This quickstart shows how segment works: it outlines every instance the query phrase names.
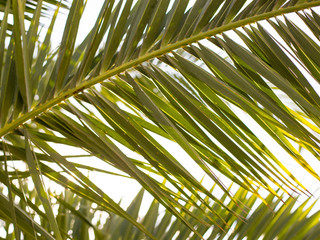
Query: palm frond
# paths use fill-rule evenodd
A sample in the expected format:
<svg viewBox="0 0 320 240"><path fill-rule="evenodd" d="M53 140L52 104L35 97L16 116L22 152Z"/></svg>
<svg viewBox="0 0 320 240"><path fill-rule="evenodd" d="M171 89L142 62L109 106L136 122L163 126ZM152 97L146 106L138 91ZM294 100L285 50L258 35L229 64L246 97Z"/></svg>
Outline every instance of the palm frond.
<svg viewBox="0 0 320 240"><path fill-rule="evenodd" d="M69 1L67 0L62 1L50 0L40 0L42 1L26 0L28 1L20 2L25 5L23 6L24 10L21 16L22 17L28 22L33 22L33 25L35 20L41 16L46 17L48 17L52 14L50 14L59 3L60 8L68 9L69 5ZM2 12L6 12L9 14L13 14L13 6L10 0L1 0L0 3L0 11ZM6 18L2 18L1 20L0 18L0 24L4 24L8 26L4 27L0 27L8 34L11 34L13 29L13 24L8 22Z"/></svg>
<svg viewBox="0 0 320 240"><path fill-rule="evenodd" d="M29 28L25 30L24 13L27 7L20 1L14 1L12 5L14 19L13 34L5 45L7 23L3 20L0 35L1 87L0 98L1 102L0 133L4 155L15 160L22 160L27 165L43 206L50 206L50 197L43 198L44 188L38 173L101 207L126 219L150 237L155 238L150 231L124 210L79 170L80 165L75 164L53 147L53 142L69 147L77 147L106 163L139 182L155 199L199 237L203 234L191 223L190 218L202 224L221 226L227 223L221 211L208 203L212 201L234 218L243 216L234 208L242 209L239 199L233 197L218 175L222 174L260 199L264 199L254 186L259 186L281 199L282 195L274 191L276 187L289 194L293 190L308 194L308 190L265 144L240 116L243 112L266 133L304 169L319 181L318 173L299 152L302 148L319 160L319 61L319 16L315 7L320 5L320 1L197 1L188 9L189 1L144 1L116 1L106 0L103 5L95 24L88 35L79 46L75 46L84 1L72 1L60 47L51 53L49 46L51 35L58 9L54 14L43 43L35 40L38 32L40 6L36 11ZM158 135L180 146L200 169L231 199L232 207L210 192L191 171L157 140ZM64 234L59 230L49 207L44 207L56 239ZM290 14L306 23L305 28L298 26L293 21ZM139 159L128 158L128 151L139 155ZM193 212L200 211L206 218L201 218ZM9 14L11 7L7 5L4 17ZM53 166L62 170L64 174L54 170ZM192 204L194 211L186 206ZM4 179L3 184L11 185Z"/></svg>

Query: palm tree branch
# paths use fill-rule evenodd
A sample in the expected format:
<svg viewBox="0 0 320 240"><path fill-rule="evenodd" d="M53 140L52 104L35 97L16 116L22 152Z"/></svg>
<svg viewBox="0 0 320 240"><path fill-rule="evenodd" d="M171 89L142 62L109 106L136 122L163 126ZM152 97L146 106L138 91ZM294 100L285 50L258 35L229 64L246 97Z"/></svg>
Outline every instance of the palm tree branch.
<svg viewBox="0 0 320 240"><path fill-rule="evenodd" d="M91 87L96 84L100 83L109 78L137 66L142 63L154 58L159 57L167 53L203 39L205 39L215 35L247 25L263 20L279 16L285 14L299 11L320 5L320 0L296 5L271 11L229 23L228 24L205 31L184 39L165 46L118 66L88 80L81 83L73 88L61 92L57 96L25 113L11 122L4 125L0 130L0 137L4 136L29 120L34 119L42 113L59 104L65 100L76 95L80 92Z"/></svg>

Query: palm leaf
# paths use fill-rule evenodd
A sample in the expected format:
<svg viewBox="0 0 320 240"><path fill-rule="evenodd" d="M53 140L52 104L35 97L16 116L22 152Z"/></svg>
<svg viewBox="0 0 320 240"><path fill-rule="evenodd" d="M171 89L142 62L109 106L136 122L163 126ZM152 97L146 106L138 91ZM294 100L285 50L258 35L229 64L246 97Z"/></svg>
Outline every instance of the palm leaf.
<svg viewBox="0 0 320 240"><path fill-rule="evenodd" d="M65 0L64 1L48 0L40 1L28 0L24 3L24 13L20 16L23 17L27 21L28 21L32 24L37 19L41 16L47 17L50 16L50 13L58 3L61 8L63 8L68 9L69 1ZM0 11L3 12L7 12L12 15L14 10L11 1L5 0L1 0L0 3ZM7 23L7 20L4 18L0 20L0 24L4 24L8 25L4 28L0 28L9 34L11 33L13 29L13 25L11 23ZM8 4L8 10L6 10L7 6ZM32 32L31 30L30 33Z"/></svg>
<svg viewBox="0 0 320 240"><path fill-rule="evenodd" d="M257 198L264 199L257 190L257 185L278 197L283 198L274 188L280 188L284 193L291 194L292 190L308 194L308 189L283 164L238 114L245 113L257 124L304 169L312 176L319 180L317 170L312 167L299 151L303 148L319 160L319 109L317 88L319 83L319 16L316 9L306 10L320 5L320 1L217 1L213 0L197 1L188 9L189 1L145 1L116 1L106 0L92 30L79 46L75 46L84 1L72 1L60 47L51 53L49 46L51 34L57 13L55 12L43 43L34 40L38 33L40 8L36 8L31 26L26 30L24 23L24 13L29 9L20 1L12 3L14 19L13 34L6 45L4 31L0 31L1 83L1 123L0 135L7 147L1 150L12 159L26 161L40 196L44 189L35 172L40 173L64 187L112 212L125 218L150 237L154 237L144 226L126 212L80 171L78 167L91 168L71 162L50 144L57 142L67 147L77 147L115 168L139 182L155 199L199 237L203 234L192 222L223 227L226 222L223 212L232 218L241 217L242 205L217 176L221 174L254 194ZM231 199L232 207L222 201L199 181L185 165L176 158L156 139L158 134L181 147L198 167ZM293 13L309 27L313 36L307 34L305 28L294 25L288 13ZM49 208L44 207L56 235L59 231ZM40 198L44 206L50 206L50 198ZM138 154L140 159L128 158L128 152ZM61 169L68 177L52 169L52 164ZM6 5L5 16L10 13L10 6ZM214 201L219 207L212 207L209 201ZM271 31L277 32L277 37L271 36ZM4 20L1 27L8 28ZM191 211L187 203L197 210ZM202 219L195 211L205 215Z"/></svg>
<svg viewBox="0 0 320 240"><path fill-rule="evenodd" d="M41 6L43 12L42 14L48 13L50 11L59 3L61 7L67 8L68 6L68 1L66 0L61 1L61 4L60 1L52 0L45 0L43 1L43 5L36 1L32 0L27 0L25 3L25 13L27 14L31 14L35 13L35 9L40 5L40 8ZM0 7L1 11L3 11L7 3L11 1L5 0L1 0L0 3Z"/></svg>

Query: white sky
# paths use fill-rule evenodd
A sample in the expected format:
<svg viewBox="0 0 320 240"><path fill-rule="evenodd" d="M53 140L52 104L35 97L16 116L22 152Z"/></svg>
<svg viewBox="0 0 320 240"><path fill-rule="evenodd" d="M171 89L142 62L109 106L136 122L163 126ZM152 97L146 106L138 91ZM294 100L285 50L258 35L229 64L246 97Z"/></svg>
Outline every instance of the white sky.
<svg viewBox="0 0 320 240"><path fill-rule="evenodd" d="M300 168L297 165L285 151L280 147L251 119L247 115L240 111L236 112L257 135L285 165L289 170L296 174L296 177L316 196L320 196L319 191L315 191L320 187L320 183L310 176L310 175ZM116 201L118 201L122 198L121 205L125 208L132 200L140 188L140 185L134 181L126 178L110 176L100 173L94 172L89 174L90 177L93 181ZM87 4L80 23L78 38L76 45L80 43L82 39L84 39L94 24L104 1L102 0L88 0ZM168 151L179 160L183 161L186 168L191 170L199 181L205 173L196 166L191 159L178 145L160 137L155 136L161 143L165 145ZM55 27L53 30L52 36L53 48L57 46L61 40L63 33L64 25L67 17L66 12L62 13L59 13ZM309 163L316 169L320 169L319 161L315 160L315 158L305 151L304 154ZM210 188L213 181L205 181L204 185ZM223 177L224 184L228 186L230 182ZM152 198L148 197L146 202L150 202Z"/></svg>
<svg viewBox="0 0 320 240"><path fill-rule="evenodd" d="M270 136L263 131L258 124L242 112L235 109L239 117L243 119L247 124L255 133L267 146L285 165L289 170L293 172L300 181L313 193L315 197L319 197L320 195L318 190L320 186L319 182L317 181L293 162L290 156L277 144L272 140ZM96 184L116 201L122 199L121 204L125 209L128 206L137 193L140 188L140 185L134 181L126 178L110 176L101 173L93 172L88 175ZM95 22L104 0L88 0L80 25L78 36L77 46L88 33ZM196 166L191 159L178 145L160 137L155 136L167 149L175 157L179 160L183 161L186 168L192 170L197 179L201 179L205 173ZM53 47L57 46L61 39L63 34L63 30L67 15L60 12L52 35ZM320 169L320 164L311 154L306 151L304 151L303 155L315 169ZM148 196L144 204L152 202L152 198ZM211 187L212 181L203 182L209 188ZM230 182L223 178L224 184L228 186ZM96 162L94 162L95 167L97 167Z"/></svg>
<svg viewBox="0 0 320 240"><path fill-rule="evenodd" d="M320 186L318 182L303 170L297 167L296 163L292 161L291 157L280 147L251 119L247 117L247 115L238 111L239 115L243 118L260 139L263 139L265 143L280 160L284 162L285 166L296 174L298 179L313 193ZM96 183L100 187L104 190L117 201L123 196L122 205L127 206L140 188L140 185L131 180L118 177L106 176L105 174L95 173L91 173L90 176ZM104 0L88 0L83 16L80 23L80 30L78 34L78 40L76 44L79 44L85 37L95 22ZM190 158L177 144L164 140L159 140L167 146L169 151L178 159L188 163L187 168L195 169ZM60 14L57 19L57 23L53 31L53 42L56 43L60 42L63 33L62 28L67 16L64 14ZM305 152L307 160L311 160L310 162L317 170L320 167L319 162L314 159L314 157ZM204 173L200 170L197 170L195 174L198 175L196 179L201 179Z"/></svg>

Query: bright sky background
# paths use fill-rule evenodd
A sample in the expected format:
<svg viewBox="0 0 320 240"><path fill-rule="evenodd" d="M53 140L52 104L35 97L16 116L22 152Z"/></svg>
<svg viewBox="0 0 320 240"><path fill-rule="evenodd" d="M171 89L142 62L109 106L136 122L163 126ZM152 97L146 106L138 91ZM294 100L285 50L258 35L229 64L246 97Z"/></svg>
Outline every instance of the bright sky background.
<svg viewBox="0 0 320 240"><path fill-rule="evenodd" d="M258 124L245 114L239 110L234 109L239 115L256 134L283 163L289 170L293 172L296 176L315 196L319 196L319 191L316 191L320 185L315 179L311 177L303 170L297 167L297 163L293 162L290 156L262 130ZM92 180L118 202L123 197L122 202L122 206L125 207L130 203L140 188L139 184L129 179L118 177L108 176L105 174L96 173L94 172L89 175ZM104 0L88 0L80 25L78 36L78 40L76 45L80 43L82 39L86 36L91 28L94 24ZM188 169L192 169L193 172L197 179L201 179L204 174L199 168L193 164L190 158L178 145L167 140L161 139L159 138L159 142L163 143L170 152L178 159L184 162L184 166ZM58 44L62 38L64 23L66 19L66 14L60 13L57 19L57 23L53 31L53 43ZM304 155L311 165L315 167L315 169L320 169L319 161L315 160L313 156L305 151ZM206 182L208 188L211 187L211 181ZM227 186L230 182L230 181L224 182ZM149 197L147 201L150 202L152 198Z"/></svg>
<svg viewBox="0 0 320 240"><path fill-rule="evenodd" d="M320 197L319 189L320 183L313 178L303 170L297 167L297 164L292 161L291 157L262 130L258 124L240 110L235 109L239 117L243 119L247 124L256 134L283 163L289 170L293 172L296 176L310 191L316 197ZM121 205L125 208L127 207L140 189L140 185L134 181L126 178L110 176L101 173L93 172L88 175L96 184L116 201L120 201L122 198ZM104 0L88 0L80 25L76 46L83 40L94 24ZM195 177L200 180L204 174L197 165L195 165L191 159L178 145L160 137L155 136L167 149L172 155L183 162L185 167L191 170ZM53 48L57 47L63 35L64 24L66 20L66 12L64 12L59 14L52 36ZM310 154L304 151L303 155L315 169L320 169L320 163ZM88 159L85 161L92 161L91 165L95 167L106 166L99 161L92 159ZM152 197L148 196L145 201L146 207L152 201ZM208 180L203 183L210 189L212 182ZM222 177L225 185L229 185L230 181ZM71 149L62 149L67 155Z"/></svg>
<svg viewBox="0 0 320 240"><path fill-rule="evenodd" d="M284 164L307 188L316 198L320 196L320 185L318 181L313 178L296 164L287 153L272 140L270 136L263 131L248 115L239 110L235 109L239 117L243 119L246 123L265 144ZM127 178L113 176L95 172L91 172L89 176L96 184L117 202L121 200L121 205L126 208L141 188L139 184L132 180ZM94 24L104 0L88 0L86 7L81 20L76 46L85 38ZM158 136L154 136L158 141L163 144L172 155L183 162L183 165L193 173L196 178L200 180L203 177L204 173L178 145ZM57 47L62 37L65 23L67 16L67 12L65 11L59 14L52 36L53 48ZM304 150L303 155L308 162L316 169L320 169L320 163L311 154ZM101 167L105 166L107 171L112 168L92 158L89 158L84 161L91 161L93 167ZM147 211L147 207L153 198L147 195L143 204L145 205L144 212L140 213L142 215ZM205 179L204 185L210 188L212 184L211 180ZM228 186L231 182L227 179L222 177L224 184ZM70 149L65 149L67 155ZM80 162L85 160L81 159Z"/></svg>

